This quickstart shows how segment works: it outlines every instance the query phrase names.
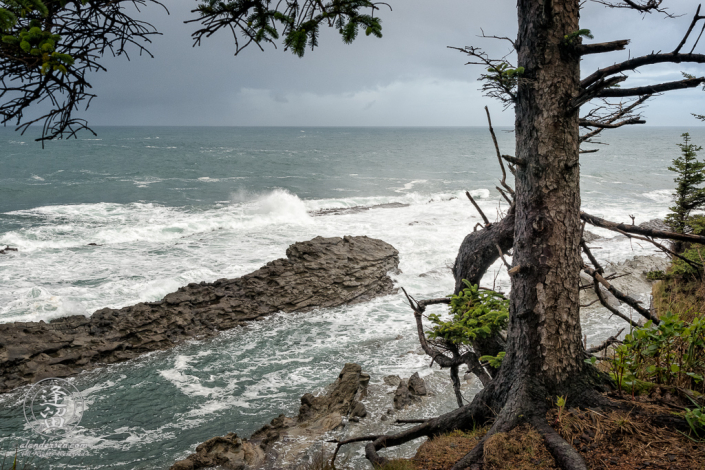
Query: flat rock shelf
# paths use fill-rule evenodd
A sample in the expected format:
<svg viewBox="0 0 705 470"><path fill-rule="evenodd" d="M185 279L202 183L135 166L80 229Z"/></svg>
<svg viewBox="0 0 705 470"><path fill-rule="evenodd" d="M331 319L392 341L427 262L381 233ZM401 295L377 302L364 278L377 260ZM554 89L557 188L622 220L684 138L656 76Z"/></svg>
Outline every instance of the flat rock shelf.
<svg viewBox="0 0 705 470"><path fill-rule="evenodd" d="M392 293L396 289L388 273L398 271L399 257L396 249L383 241L362 236L347 236L330 238L317 237L308 241L295 243L286 250L287 258L273 261L254 272L235 279L220 279L212 283L193 283L165 296L161 301L141 303L120 309L103 308L88 318L82 315L69 316L46 322L21 322L0 324L0 393L50 377L65 377L106 364L129 360L148 352L170 348L187 339L204 339L252 320L256 320L279 311L289 312L306 311L318 307L327 308L367 301L375 297Z"/></svg>

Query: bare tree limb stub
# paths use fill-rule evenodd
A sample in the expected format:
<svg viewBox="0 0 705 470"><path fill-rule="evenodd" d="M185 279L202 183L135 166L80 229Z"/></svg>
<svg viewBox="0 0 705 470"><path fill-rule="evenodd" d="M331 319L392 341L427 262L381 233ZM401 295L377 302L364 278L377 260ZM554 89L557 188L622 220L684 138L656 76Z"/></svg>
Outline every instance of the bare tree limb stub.
<svg viewBox="0 0 705 470"><path fill-rule="evenodd" d="M594 226L614 231L620 231L637 234L649 237L664 239L675 240L694 243L705 244L705 237L691 234L683 234L672 232L663 231L645 228L630 224L618 223L613 222L591 215L581 211L581 219Z"/></svg>
<svg viewBox="0 0 705 470"><path fill-rule="evenodd" d="M649 94L661 93L674 90L693 88L698 86L705 82L705 77L699 77L697 78L691 78L683 80L668 82L640 87L632 88L611 88L605 89L596 94L595 97L609 98L612 97L620 97L641 96Z"/></svg>
<svg viewBox="0 0 705 470"><path fill-rule="evenodd" d="M471 284L479 284L486 271L500 257L495 245L499 245L501 249L505 252L512 248L514 241L514 211L512 206L505 217L485 230L468 234L463 241L459 249L453 268L455 280L454 294L459 293L465 286L462 280L467 279Z"/></svg>
<svg viewBox="0 0 705 470"><path fill-rule="evenodd" d="M575 50L578 54L583 55L611 52L614 51L624 50L630 42L629 38L626 40L619 40L610 42L590 44L580 44L575 46Z"/></svg>
<svg viewBox="0 0 705 470"><path fill-rule="evenodd" d="M488 227L492 225L484 213L471 195L468 191L466 191L466 195L470 201L476 209L482 218L485 223L485 226Z"/></svg>

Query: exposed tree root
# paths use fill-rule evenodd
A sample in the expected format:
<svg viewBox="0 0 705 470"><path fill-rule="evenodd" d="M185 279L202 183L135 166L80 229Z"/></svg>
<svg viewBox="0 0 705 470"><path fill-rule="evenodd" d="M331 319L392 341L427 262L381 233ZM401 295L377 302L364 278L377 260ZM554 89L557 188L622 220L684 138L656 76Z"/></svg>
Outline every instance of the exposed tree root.
<svg viewBox="0 0 705 470"><path fill-rule="evenodd" d="M587 470L587 466L581 455L574 449L572 445L565 440L545 421L545 417L537 416L531 420L532 426L544 437L545 443L547 448L554 458L557 464L565 470Z"/></svg>

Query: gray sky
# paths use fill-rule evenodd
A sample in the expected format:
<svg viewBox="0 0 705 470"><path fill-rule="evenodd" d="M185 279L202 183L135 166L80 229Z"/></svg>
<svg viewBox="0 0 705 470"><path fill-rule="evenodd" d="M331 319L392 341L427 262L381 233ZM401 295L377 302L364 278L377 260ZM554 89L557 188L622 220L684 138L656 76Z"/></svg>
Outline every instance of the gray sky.
<svg viewBox="0 0 705 470"><path fill-rule="evenodd" d="M231 36L224 32L205 41L201 47L193 48L190 35L197 25L184 25L197 0L168 0L170 15L155 7L146 8L141 16L162 31L150 48L155 58L133 56L129 63L124 57L104 60L109 72L93 74L90 79L98 96L87 113L82 113L93 125L356 126L485 126L484 105L489 105L497 125L513 125L513 113L480 93L477 78L482 71L479 66L466 66L467 57L445 46L477 45L499 57L510 50L507 42L478 38L482 27L486 34L516 37L516 2L509 0L389 0L395 11L382 11L384 37L379 39L362 35L351 45L344 44L335 30L323 30L320 47L301 58L270 46L263 52L252 46L235 58ZM583 11L581 27L591 29L597 42L632 38L629 51L590 56L582 63L583 75L605 65L656 50L670 51L678 44L698 4L698 0L668 0L672 12L686 15L673 20L657 15L642 16L632 11L612 10L591 3ZM699 125L690 112L705 114L705 92L698 90L676 91L653 100L644 113L649 125ZM629 87L681 79L680 70L704 76L705 66L683 64L648 67L622 85ZM705 40L699 50L705 51Z"/></svg>

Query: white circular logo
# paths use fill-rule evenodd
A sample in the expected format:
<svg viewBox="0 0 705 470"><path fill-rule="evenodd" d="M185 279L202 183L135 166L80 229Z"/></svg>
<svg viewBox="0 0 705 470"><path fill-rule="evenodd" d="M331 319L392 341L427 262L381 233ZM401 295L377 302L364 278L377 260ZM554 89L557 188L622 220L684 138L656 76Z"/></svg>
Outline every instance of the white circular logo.
<svg viewBox="0 0 705 470"><path fill-rule="evenodd" d="M35 383L25 395L24 406L24 413L26 421L35 432L47 437L62 437L73 431L81 420L84 409L84 399L78 389L66 380L55 378L48 378Z"/></svg>

